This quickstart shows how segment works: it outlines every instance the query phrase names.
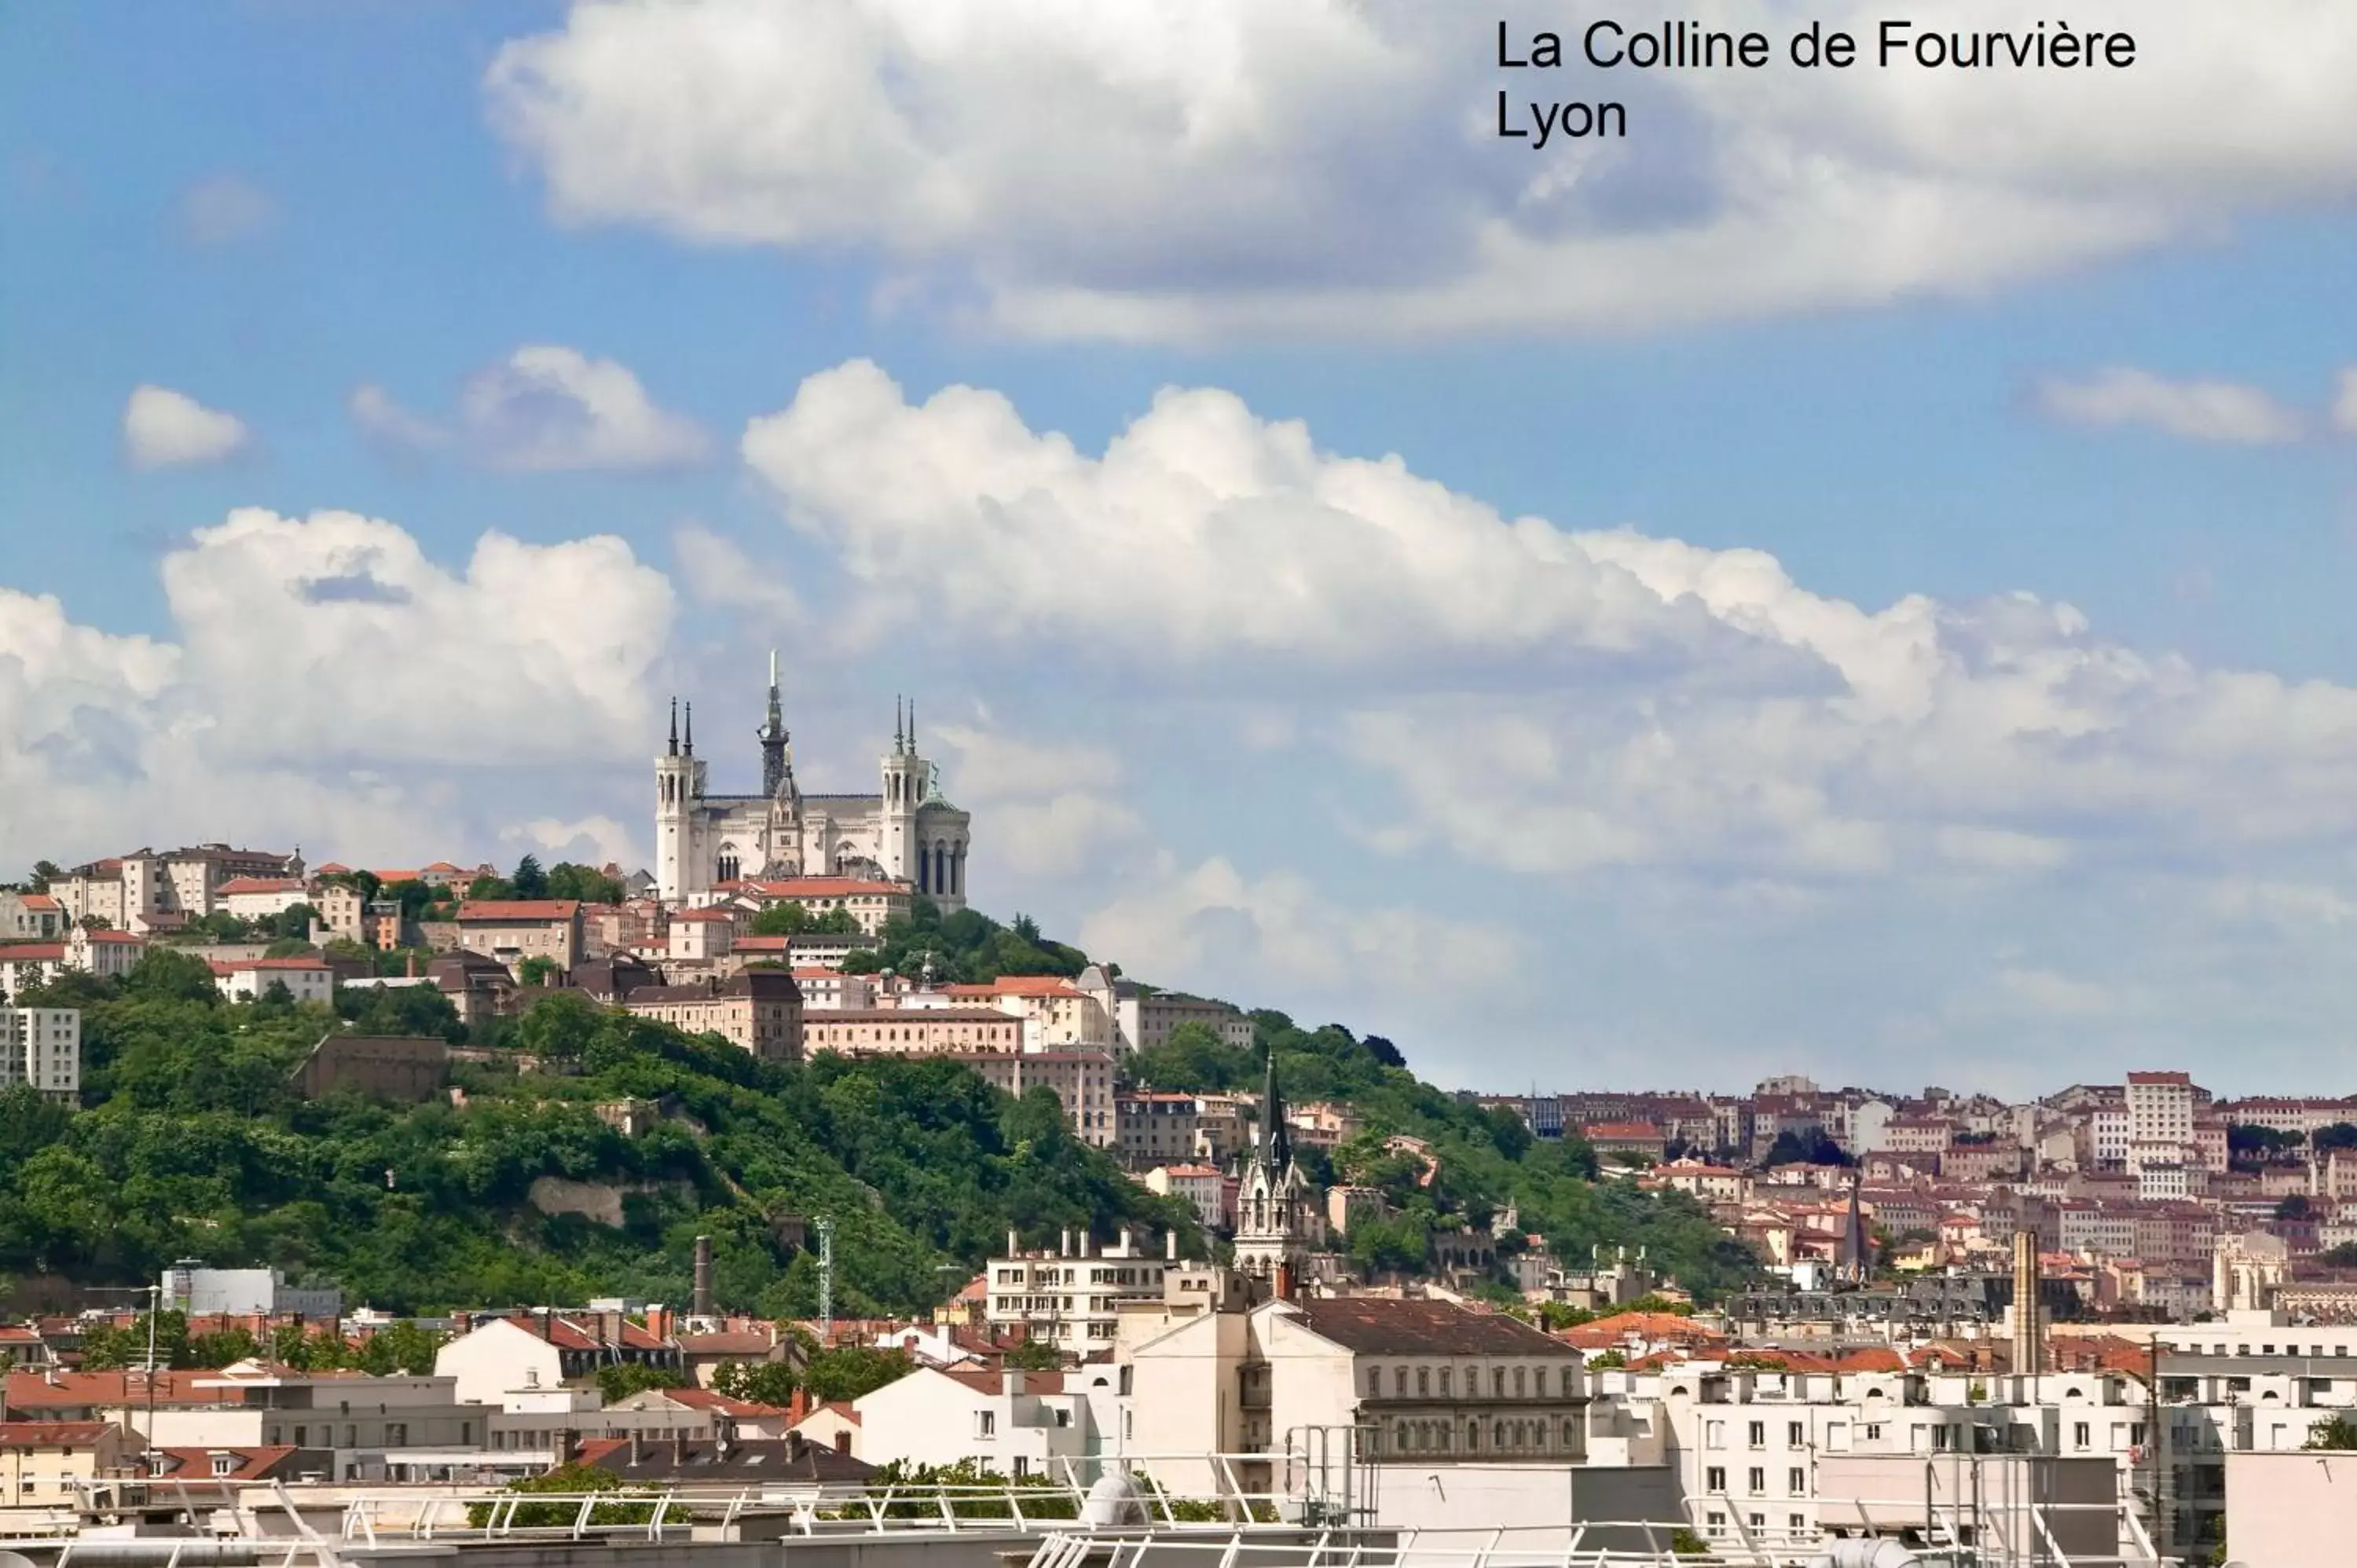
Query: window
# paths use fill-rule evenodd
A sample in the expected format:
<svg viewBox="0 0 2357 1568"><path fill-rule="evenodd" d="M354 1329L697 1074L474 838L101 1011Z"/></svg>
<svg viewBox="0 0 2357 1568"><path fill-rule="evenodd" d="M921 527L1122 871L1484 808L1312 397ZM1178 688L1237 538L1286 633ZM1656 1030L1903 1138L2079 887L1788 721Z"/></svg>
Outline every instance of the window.
<svg viewBox="0 0 2357 1568"><path fill-rule="evenodd" d="M1807 1473L1805 1468L1796 1466L1788 1469L1788 1492L1794 1496L1804 1496L1807 1491Z"/></svg>
<svg viewBox="0 0 2357 1568"><path fill-rule="evenodd" d="M1407 1391L1408 1370L1405 1366L1394 1369L1394 1397L1404 1397Z"/></svg>
<svg viewBox="0 0 2357 1568"><path fill-rule="evenodd" d="M1492 1397L1504 1398L1506 1390L1506 1369L1500 1367L1492 1369Z"/></svg>
<svg viewBox="0 0 2357 1568"><path fill-rule="evenodd" d="M1806 1515L1796 1513L1788 1515L1788 1530L1796 1535L1805 1532L1807 1528Z"/></svg>
<svg viewBox="0 0 2357 1568"><path fill-rule="evenodd" d="M1419 1396L1427 1396L1430 1391L1430 1373L1428 1369L1419 1367L1416 1370L1416 1391Z"/></svg>
<svg viewBox="0 0 2357 1568"><path fill-rule="evenodd" d="M294 1444L297 1448L307 1445L307 1426L298 1425L294 1428Z"/></svg>
<svg viewBox="0 0 2357 1568"><path fill-rule="evenodd" d="M1788 1423L1787 1435L1787 1446L1796 1448L1806 1446L1806 1427L1803 1422L1792 1422Z"/></svg>
<svg viewBox="0 0 2357 1568"><path fill-rule="evenodd" d="M974 1412L974 1434L978 1438L987 1439L995 1436L996 1411L979 1410Z"/></svg>
<svg viewBox="0 0 2357 1568"><path fill-rule="evenodd" d="M1469 1423L1467 1434L1467 1446L1469 1451L1478 1450L1480 1446L1480 1427L1478 1422Z"/></svg>
<svg viewBox="0 0 2357 1568"><path fill-rule="evenodd" d="M1706 1471L1706 1492L1713 1495L1723 1494L1727 1488L1727 1472L1723 1466L1710 1466Z"/></svg>
<svg viewBox="0 0 2357 1568"><path fill-rule="evenodd" d="M1028 1477L1029 1473L1029 1461L1027 1455L1017 1455L1012 1460L1012 1476L1016 1478L1020 1479Z"/></svg>
<svg viewBox="0 0 2357 1568"><path fill-rule="evenodd" d="M236 1456L230 1455L213 1455L211 1458L211 1474L216 1477L226 1477L233 1473L237 1466Z"/></svg>
<svg viewBox="0 0 2357 1568"><path fill-rule="evenodd" d="M406 1423L388 1423L385 1427L385 1442L388 1446L395 1446L405 1445L407 1442ZM300 1440L298 1428L298 1444Z"/></svg>
<svg viewBox="0 0 2357 1568"><path fill-rule="evenodd" d="M1440 1369L1438 1373L1439 1391L1441 1397L1446 1398L1451 1396L1452 1369L1444 1367ZM1473 1386L1473 1380L1469 1377L1469 1392L1478 1393L1478 1387Z"/></svg>
<svg viewBox="0 0 2357 1568"><path fill-rule="evenodd" d="M2073 1424L2073 1445L2083 1449L2091 1445L2091 1427L2089 1423L2080 1422Z"/></svg>
<svg viewBox="0 0 2357 1568"><path fill-rule="evenodd" d="M1758 1421L1754 1421L1748 1423L1748 1444L1754 1449L1765 1446L1766 1423Z"/></svg>
<svg viewBox="0 0 2357 1568"><path fill-rule="evenodd" d="M1723 1448L1726 1444L1724 1422L1709 1421L1705 1423L1705 1447L1709 1448Z"/></svg>
<svg viewBox="0 0 2357 1568"><path fill-rule="evenodd" d="M1524 1369L1516 1368L1513 1374L1515 1397L1523 1397L1526 1391L1525 1381L1526 1373Z"/></svg>
<svg viewBox="0 0 2357 1568"><path fill-rule="evenodd" d="M1534 1369L1534 1392L1535 1397L1545 1398L1549 1370L1543 1366Z"/></svg>
<svg viewBox="0 0 2357 1568"><path fill-rule="evenodd" d="M1879 1442L1883 1436L1883 1426L1879 1423L1867 1423L1863 1426L1862 1436L1866 1442Z"/></svg>
<svg viewBox="0 0 2357 1568"><path fill-rule="evenodd" d="M1760 1495L1766 1491L1765 1468L1754 1466L1749 1469L1747 1475L1748 1489L1751 1495Z"/></svg>
<svg viewBox="0 0 2357 1568"><path fill-rule="evenodd" d="M1381 1393L1382 1374L1380 1368L1371 1368L1368 1374L1368 1393L1370 1397L1379 1397Z"/></svg>

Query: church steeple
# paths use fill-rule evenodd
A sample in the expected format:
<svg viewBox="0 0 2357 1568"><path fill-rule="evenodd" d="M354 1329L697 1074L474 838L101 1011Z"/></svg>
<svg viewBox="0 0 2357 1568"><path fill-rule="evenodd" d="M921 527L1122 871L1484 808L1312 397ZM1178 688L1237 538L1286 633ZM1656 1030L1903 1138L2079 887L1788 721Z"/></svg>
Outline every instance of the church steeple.
<svg viewBox="0 0 2357 1568"><path fill-rule="evenodd" d="M1259 1157L1274 1176L1289 1168L1293 1163L1289 1133L1277 1079L1273 1049L1269 1053L1266 1066L1261 1122L1256 1141Z"/></svg>
<svg viewBox="0 0 2357 1568"><path fill-rule="evenodd" d="M694 754L693 749L693 705L692 700L686 703L685 735L683 745L683 755L692 757Z"/></svg>
<svg viewBox="0 0 2357 1568"><path fill-rule="evenodd" d="M907 746L904 732L903 712L904 703L900 697L895 696L895 733L893 755L897 757L906 755Z"/></svg>
<svg viewBox="0 0 2357 1568"><path fill-rule="evenodd" d="M679 736L679 699L674 695L671 700L670 712L670 726L668 750L670 756L676 757L680 754Z"/></svg>

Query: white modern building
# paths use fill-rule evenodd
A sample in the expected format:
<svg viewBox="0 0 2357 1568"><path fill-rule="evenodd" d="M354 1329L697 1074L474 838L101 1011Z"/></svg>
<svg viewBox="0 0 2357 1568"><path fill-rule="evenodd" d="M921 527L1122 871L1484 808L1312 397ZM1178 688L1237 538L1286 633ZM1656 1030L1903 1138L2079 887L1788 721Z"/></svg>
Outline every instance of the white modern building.
<svg viewBox="0 0 2357 1568"><path fill-rule="evenodd" d="M77 1099L80 1091L81 1015L78 1009L27 1007L0 1007L0 1088L25 1083L53 1098L67 1101Z"/></svg>

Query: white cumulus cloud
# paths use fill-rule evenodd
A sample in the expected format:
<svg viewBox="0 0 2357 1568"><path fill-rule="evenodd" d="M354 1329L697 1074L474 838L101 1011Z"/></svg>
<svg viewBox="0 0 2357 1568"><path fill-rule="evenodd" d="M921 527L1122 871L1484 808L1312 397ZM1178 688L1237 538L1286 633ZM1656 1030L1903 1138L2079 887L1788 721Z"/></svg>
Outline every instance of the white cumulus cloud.
<svg viewBox="0 0 2357 1568"><path fill-rule="evenodd" d="M1780 47L1801 16L1781 0L1728 0L1707 21L1769 34L1781 59L1764 70L1504 72L1494 66L1494 14L1435 4L1335 5L1329 0L1052 0L1013 7L968 0L578 0L559 27L505 46L484 82L490 121L539 170L561 221L643 224L689 242L872 255L895 297L933 298L1019 333L1131 340L1532 330L1604 331L1978 291L2220 227L2244 214L2344 200L2357 187L2356 16L2324 0L2153 0L2110 22L2135 30L2138 59L2129 70L1934 70L1870 64L1885 7L1841 0L1812 15L1862 39L1869 62L1842 73L1784 67ZM1572 88L1627 102L1626 139L1513 143L1497 136L1497 96L1553 98ZM1920 31L2028 28L2052 16L2027 0L1925 0L1905 17ZM1501 8L1516 34L1554 26L1574 40L1595 12L1565 0L1523 0ZM2232 104L2233 135L2218 134L2219 104Z"/></svg>
<svg viewBox="0 0 2357 1568"><path fill-rule="evenodd" d="M470 379L460 395L460 414L484 459L497 467L523 470L655 468L694 463L708 454L708 438L693 422L655 406L634 373L614 360L591 358L570 347L526 346Z"/></svg>
<svg viewBox="0 0 2357 1568"><path fill-rule="evenodd" d="M1322 452L1301 424L1264 421L1223 391L1168 391L1098 455L1029 427L998 393L955 386L915 403L874 366L856 361L807 380L788 409L751 422L743 448L794 528L833 553L845 591L811 595L848 635L1030 655L1075 650L1136 682L1184 680L1234 694L1240 718L1287 678L1324 682L1313 744L1339 752L1361 771L1334 813L1361 842L1394 856L1427 850L1518 874L1552 877L1649 865L1754 886L1820 879L1857 886L1921 876L2025 878L2146 860L2185 861L2220 873L2357 838L2357 691L2136 650L2102 638L2073 607L2019 594L1952 604L1913 595L1876 608L1807 590L1764 551L1705 548L1627 530L1568 532L1540 518L1508 518L1388 458Z"/></svg>
<svg viewBox="0 0 2357 1568"><path fill-rule="evenodd" d="M481 538L462 572L430 562L407 532L386 521L331 510L298 520L247 508L195 534L162 564L170 637L119 637L71 620L59 601L0 588L0 790L13 804L0 818L0 865L117 853L136 843L242 836L282 845L300 841L349 857L453 850L456 838L482 835L525 799L562 797L565 769L640 757L657 730L651 674L668 644L674 607L669 584L612 537L533 546L494 532ZM592 817L567 836L606 833L610 825Z"/></svg>
<svg viewBox="0 0 2357 1568"><path fill-rule="evenodd" d="M122 423L125 455L134 467L145 469L213 463L231 456L246 446L250 435L244 423L233 414L207 407L185 392L146 382L135 388L126 403Z"/></svg>
<svg viewBox="0 0 2357 1568"><path fill-rule="evenodd" d="M563 345L526 345L470 375L460 389L455 413L447 421L415 413L373 382L357 385L347 398L347 410L363 438L393 456L415 456L450 447L482 466L515 472L617 471L674 468L701 462L711 453L710 438L692 419L657 406L633 371L615 360L593 357Z"/></svg>
<svg viewBox="0 0 2357 1568"><path fill-rule="evenodd" d="M2306 431L2306 419L2258 388L2221 381L2173 381L2136 368L2115 367L2083 379L2048 378L2038 388L2038 403L2048 415L2065 423L2088 426L2147 426L2183 439L2233 445L2277 445L2299 440Z"/></svg>

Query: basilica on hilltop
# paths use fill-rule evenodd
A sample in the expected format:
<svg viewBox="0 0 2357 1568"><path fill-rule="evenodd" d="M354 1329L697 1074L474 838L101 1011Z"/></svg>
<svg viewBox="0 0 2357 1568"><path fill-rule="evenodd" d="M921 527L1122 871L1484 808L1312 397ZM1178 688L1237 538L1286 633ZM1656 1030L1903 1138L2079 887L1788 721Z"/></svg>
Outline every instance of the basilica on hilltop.
<svg viewBox="0 0 2357 1568"><path fill-rule="evenodd" d="M716 886L734 881L825 877L903 881L949 912L965 908L971 817L942 798L939 767L922 757L918 747L914 703L897 704L892 748L880 758L880 790L871 794L804 793L797 781L772 652L765 723L759 731L762 791L754 795L715 795L707 792L706 762L694 753L693 703L687 705L683 734L676 699L667 746L656 758L656 880L662 899L692 905L710 901Z"/></svg>

